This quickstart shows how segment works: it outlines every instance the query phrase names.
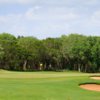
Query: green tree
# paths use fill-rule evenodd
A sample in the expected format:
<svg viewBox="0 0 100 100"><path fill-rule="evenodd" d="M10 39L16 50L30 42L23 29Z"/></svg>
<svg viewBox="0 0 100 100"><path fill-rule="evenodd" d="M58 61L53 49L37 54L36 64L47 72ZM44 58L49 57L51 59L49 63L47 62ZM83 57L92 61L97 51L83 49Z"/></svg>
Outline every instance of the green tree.
<svg viewBox="0 0 100 100"><path fill-rule="evenodd" d="M3 58L1 62L4 69L12 69L13 71L14 67L16 67L17 62L16 57L16 53L17 55L16 50L16 44L17 42L15 36L12 35L7 33L4 33L0 34L0 42L2 49L3 47L3 53L4 51L3 55Z"/></svg>
<svg viewBox="0 0 100 100"><path fill-rule="evenodd" d="M38 69L39 65L39 61L40 63L42 58L44 58L40 56L43 55L43 51L44 53L43 49L42 42L39 40L33 37L23 37L18 39L18 44L21 49L20 50L20 56L23 68L21 69L25 70L32 69L36 69L34 68Z"/></svg>
<svg viewBox="0 0 100 100"><path fill-rule="evenodd" d="M62 44L60 38L48 38L44 40L43 39L43 43L46 49L46 54L45 52L46 56L45 59L46 57L45 61L47 62L45 62L47 67L45 68L48 70L57 70L61 68L61 58L62 56L60 48Z"/></svg>

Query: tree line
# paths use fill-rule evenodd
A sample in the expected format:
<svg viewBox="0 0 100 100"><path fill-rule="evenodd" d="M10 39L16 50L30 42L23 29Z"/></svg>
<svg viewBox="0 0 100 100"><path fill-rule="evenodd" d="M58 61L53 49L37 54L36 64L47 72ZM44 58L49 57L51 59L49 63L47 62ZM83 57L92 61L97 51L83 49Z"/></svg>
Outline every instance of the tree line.
<svg viewBox="0 0 100 100"><path fill-rule="evenodd" d="M25 37L21 36L15 37L15 36L8 33L3 33L1 34L0 35L0 68L2 69L11 70L24 71L43 70L51 70L56 71L69 70L73 70L81 72L100 72L100 37L98 36L86 36L77 34L63 35L61 37L57 38L48 38L41 40L38 39L34 37Z"/></svg>

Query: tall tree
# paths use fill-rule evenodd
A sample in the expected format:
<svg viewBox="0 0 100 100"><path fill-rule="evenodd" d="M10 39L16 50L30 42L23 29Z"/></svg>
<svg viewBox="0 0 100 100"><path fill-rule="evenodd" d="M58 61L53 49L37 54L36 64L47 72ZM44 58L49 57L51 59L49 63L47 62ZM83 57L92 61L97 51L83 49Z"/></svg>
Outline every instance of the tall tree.
<svg viewBox="0 0 100 100"><path fill-rule="evenodd" d="M39 66L39 62L41 61L41 55L43 55L42 51L43 52L44 52L43 49L42 42L39 40L33 37L22 37L24 38L19 38L18 41L18 45L19 45L21 49L20 48L21 55L20 53L21 58L22 62L21 60L23 66L22 70L23 68L23 70L32 69L35 67L37 70Z"/></svg>
<svg viewBox="0 0 100 100"><path fill-rule="evenodd" d="M0 34L0 43L3 49L4 55L3 54L2 66L6 69L14 69L15 65L16 66L17 63L16 60L17 62L16 57L16 44L17 42L15 36L12 35L7 33L4 33ZM16 65L15 63L16 61Z"/></svg>

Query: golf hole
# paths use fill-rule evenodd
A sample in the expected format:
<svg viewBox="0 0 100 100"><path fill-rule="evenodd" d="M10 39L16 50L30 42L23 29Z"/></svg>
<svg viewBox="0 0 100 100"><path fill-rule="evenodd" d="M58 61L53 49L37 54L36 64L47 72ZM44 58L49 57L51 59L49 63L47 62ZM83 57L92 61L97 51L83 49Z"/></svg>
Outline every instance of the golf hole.
<svg viewBox="0 0 100 100"><path fill-rule="evenodd" d="M93 91L97 91L100 92L100 84L94 83L84 83L86 84L82 84L78 85L80 86L80 88Z"/></svg>

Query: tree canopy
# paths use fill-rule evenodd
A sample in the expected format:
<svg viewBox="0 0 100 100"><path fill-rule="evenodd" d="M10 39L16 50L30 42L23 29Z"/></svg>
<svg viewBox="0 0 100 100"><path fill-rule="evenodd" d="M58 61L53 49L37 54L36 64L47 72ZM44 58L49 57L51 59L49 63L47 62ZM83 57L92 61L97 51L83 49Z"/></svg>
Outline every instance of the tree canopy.
<svg viewBox="0 0 100 100"><path fill-rule="evenodd" d="M61 70L75 70L81 72L100 72L100 37L94 36L87 36L76 34L64 35L58 38L48 38L41 40L38 39L34 37L28 37L20 36L16 37L8 33L4 33L0 34L0 67L1 69L25 71L40 70L52 70L56 71Z"/></svg>

